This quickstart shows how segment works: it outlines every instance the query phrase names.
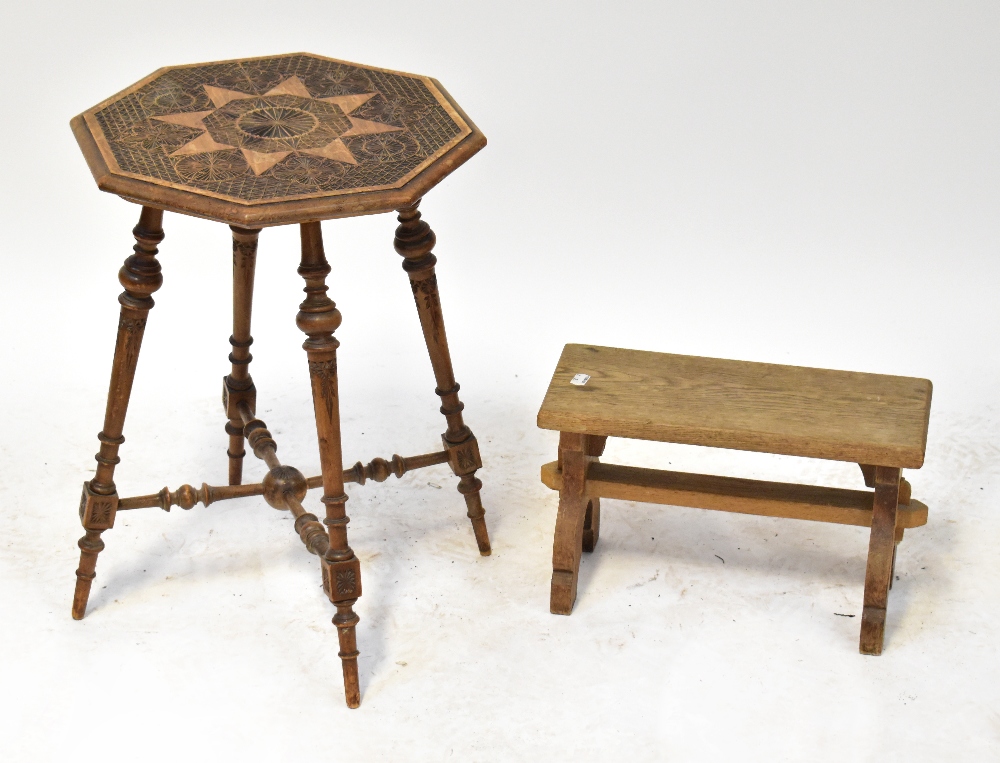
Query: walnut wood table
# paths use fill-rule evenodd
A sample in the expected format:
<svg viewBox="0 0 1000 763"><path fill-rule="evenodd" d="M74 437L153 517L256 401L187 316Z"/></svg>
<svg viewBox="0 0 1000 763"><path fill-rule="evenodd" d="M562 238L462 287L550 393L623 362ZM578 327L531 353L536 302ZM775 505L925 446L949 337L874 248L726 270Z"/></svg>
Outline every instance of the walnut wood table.
<svg viewBox="0 0 1000 763"><path fill-rule="evenodd" d="M581 551L593 551L600 532L600 497L871 527L859 651L877 656L882 650L887 601L894 569L896 547L906 529L926 524L927 506L910 498L911 487L901 476L901 468L918 468L923 464L932 390L929 380L716 359L570 344L566 345L538 415L538 427L560 431L559 460L542 466L542 482L560 493L554 541L550 609L555 614L570 614L575 603ZM662 471L599 463L608 436L736 449L859 463L869 492Z"/></svg>
<svg viewBox="0 0 1000 763"><path fill-rule="evenodd" d="M113 527L117 512L149 507L193 506L241 496L262 495L272 507L292 512L295 528L309 551L320 556L324 589L334 605L348 706L360 704L354 605L362 590L359 563L348 543L345 483L363 483L447 462L458 477L480 552L488 556L490 548L476 471L481 465L476 438L465 424L448 347L435 273L434 234L417 210L421 196L484 146L487 140L436 80L307 54L289 55L164 68L73 119L71 125L99 187L142 206L133 253L119 272L121 313L95 478L84 484L79 516L85 529L72 612L77 620L84 616L104 531ZM157 246L164 237L161 225L164 209L230 224L233 235L233 330L230 374L224 378L223 401L229 438L229 486L165 489L154 495L120 498L113 480L132 383L153 294L162 284ZM442 451L406 458L379 459L344 470L342 461L335 332L342 319L324 284L330 269L323 250L320 220L398 210L394 244L409 278L447 424ZM251 309L258 236L262 227L299 223L302 247L299 272L306 284L296 323L305 334L322 474L307 479L297 470L278 461L275 440L255 414L256 390L249 374ZM262 484L241 485L245 440L270 469ZM324 524L301 505L309 488L323 487Z"/></svg>

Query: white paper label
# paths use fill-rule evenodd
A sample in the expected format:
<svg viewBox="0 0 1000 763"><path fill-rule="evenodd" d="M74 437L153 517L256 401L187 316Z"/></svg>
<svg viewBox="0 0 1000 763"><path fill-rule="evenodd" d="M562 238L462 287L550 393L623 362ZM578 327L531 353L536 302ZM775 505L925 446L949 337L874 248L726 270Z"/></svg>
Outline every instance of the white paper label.
<svg viewBox="0 0 1000 763"><path fill-rule="evenodd" d="M571 384L579 386L582 386L587 384L591 377L586 374L581 373L575 375L570 381Z"/></svg>

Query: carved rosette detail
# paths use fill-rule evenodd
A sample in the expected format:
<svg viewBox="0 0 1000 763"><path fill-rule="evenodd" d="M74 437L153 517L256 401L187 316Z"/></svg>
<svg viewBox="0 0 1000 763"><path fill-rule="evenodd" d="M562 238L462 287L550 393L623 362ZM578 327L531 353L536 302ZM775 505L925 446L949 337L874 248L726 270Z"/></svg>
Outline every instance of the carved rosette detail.
<svg viewBox="0 0 1000 763"><path fill-rule="evenodd" d="M353 569L347 569L336 572L336 588L338 594L344 596L352 594L355 590L356 586L356 575Z"/></svg>
<svg viewBox="0 0 1000 763"><path fill-rule="evenodd" d="M477 468L477 460L471 450L462 449L458 451L457 458L460 468L465 469L472 469Z"/></svg>
<svg viewBox="0 0 1000 763"><path fill-rule="evenodd" d="M93 523L98 526L106 525L110 522L113 505L111 501L108 500L104 501L95 501L91 510L91 519Z"/></svg>

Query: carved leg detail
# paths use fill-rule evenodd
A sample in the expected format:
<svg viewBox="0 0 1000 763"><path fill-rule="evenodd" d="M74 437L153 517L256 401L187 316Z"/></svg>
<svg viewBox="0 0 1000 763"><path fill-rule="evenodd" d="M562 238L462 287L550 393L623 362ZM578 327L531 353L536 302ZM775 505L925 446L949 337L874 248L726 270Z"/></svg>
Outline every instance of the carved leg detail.
<svg viewBox="0 0 1000 763"><path fill-rule="evenodd" d="M892 575L896 533L896 520L900 489L900 469L878 466L875 471L874 485L875 489L871 533L866 575L860 643L860 653L878 656L882 652L888 594Z"/></svg>
<svg viewBox="0 0 1000 763"><path fill-rule="evenodd" d="M559 449L563 480L563 486L559 493L559 503L553 543L553 570L550 595L550 611L554 614L570 615L577 596L578 575L583 543L584 526L588 500L586 496L585 483L587 463L586 448L586 436L562 432L560 436Z"/></svg>
<svg viewBox="0 0 1000 763"><path fill-rule="evenodd" d="M232 347L229 357L232 367L231 373L224 378L223 402L228 422L225 429L229 437L229 485L239 485L242 481L243 460L245 456L243 423L238 410L241 403L246 403L252 412L256 411L256 390L248 370L252 358L249 349L253 341L250 333L254 279L259 230L230 226L233 234L233 333L229 340Z"/></svg>
<svg viewBox="0 0 1000 763"><path fill-rule="evenodd" d="M442 436L443 445L449 452L449 462L459 481L458 490L464 496L478 547L481 555L490 555L491 549L480 493L482 483L474 474L482 465L475 436L464 422L462 414L464 407L458 396L459 386L455 379L444 324L435 271L436 257L431 253L435 243L435 235L426 222L422 222L417 200L413 205L400 209L394 243L395 251L405 258L403 266L409 277L425 340L437 383L436 393L442 400L441 412L447 420L447 430Z"/></svg>
<svg viewBox="0 0 1000 763"><path fill-rule="evenodd" d="M157 246L163 238L161 210L143 206L138 225L132 230L135 238L134 254L127 258L119 273L119 280L125 290L119 297L121 310L103 430L97 435L101 445L96 458L97 466L94 478L83 486L79 514L86 533L79 543L81 556L72 608L72 618L79 620L84 616L95 571L98 554L105 548L100 533L113 527L119 499L113 478L115 467L119 462L118 451L124 440L122 432L147 317L154 303L151 296L162 284L161 268L156 258Z"/></svg>
<svg viewBox="0 0 1000 763"><path fill-rule="evenodd" d="M338 631L347 706L354 708L360 706L360 694L356 629L359 619L352 609L362 592L359 562L348 544L347 533L346 496L344 492L336 354L339 343L332 334L341 323L341 316L334 303L327 295L326 277L331 271L324 254L320 222L301 224L302 258L298 271L305 281L306 298L301 304L295 323L309 337L302 346L307 351L319 445L326 512L325 523L329 533L329 548L322 561L323 588L338 611L332 620Z"/></svg>

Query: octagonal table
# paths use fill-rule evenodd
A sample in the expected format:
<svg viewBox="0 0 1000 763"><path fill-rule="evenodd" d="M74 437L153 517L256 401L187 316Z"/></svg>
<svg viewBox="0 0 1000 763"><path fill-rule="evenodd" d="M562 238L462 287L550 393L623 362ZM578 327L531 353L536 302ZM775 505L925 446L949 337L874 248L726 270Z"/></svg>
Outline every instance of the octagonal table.
<svg viewBox="0 0 1000 763"><path fill-rule="evenodd" d="M448 463L458 479L480 552L488 556L490 548L476 471L482 465L475 436L464 422L446 336L435 273L435 236L417 209L422 195L483 147L486 139L435 79L302 53L164 68L71 120L72 128L99 187L142 206L133 251L119 272L121 313L95 477L84 485L79 514L85 529L72 612L75 619L84 617L104 531L113 527L117 512L142 508L192 507L234 497L262 495L272 507L290 511L305 547L320 557L324 590L335 606L347 705L360 705L354 605L361 593L360 565L348 543L345 484L387 479L417 468ZM229 485L164 489L152 495L120 498L113 480L133 379L153 294L163 283L157 253L164 210L229 223L233 234L233 329L230 373L223 380L223 401L229 438ZM345 470L342 462L335 332L342 319L324 284L330 269L324 253L320 220L393 211L399 212L394 244L410 282L447 425L441 451L410 457L378 458ZM299 223L302 247L299 271L306 284L296 323L305 334L322 474L309 478L278 460L276 442L256 414L256 391L249 372L251 311L258 237L262 227ZM270 469L262 484L241 484L245 441ZM301 505L309 488L323 487L324 523Z"/></svg>

